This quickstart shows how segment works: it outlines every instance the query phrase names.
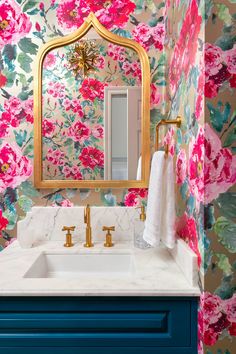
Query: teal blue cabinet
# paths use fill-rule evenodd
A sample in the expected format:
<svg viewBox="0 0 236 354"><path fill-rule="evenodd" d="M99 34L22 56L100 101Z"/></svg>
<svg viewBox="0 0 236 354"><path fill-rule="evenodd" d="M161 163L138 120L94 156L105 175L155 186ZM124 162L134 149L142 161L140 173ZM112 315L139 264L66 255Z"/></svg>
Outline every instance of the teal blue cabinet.
<svg viewBox="0 0 236 354"><path fill-rule="evenodd" d="M160 297L6 297L1 297L0 302L0 354L115 354L197 354L197 298Z"/></svg>

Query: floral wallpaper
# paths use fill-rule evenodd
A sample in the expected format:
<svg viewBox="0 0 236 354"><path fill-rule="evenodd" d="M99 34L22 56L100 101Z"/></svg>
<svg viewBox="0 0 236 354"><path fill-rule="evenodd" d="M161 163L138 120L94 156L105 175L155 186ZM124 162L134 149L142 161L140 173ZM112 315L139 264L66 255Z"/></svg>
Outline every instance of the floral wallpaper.
<svg viewBox="0 0 236 354"><path fill-rule="evenodd" d="M46 56L44 61L42 82L43 108L43 120L42 124L43 142L43 179L58 179L95 180L104 179L104 98L104 88L111 86L141 86L141 67L137 53L131 49L115 45L102 39L94 39L83 42L79 41L71 45L50 51ZM83 72L73 72L70 62L71 54L78 43L93 43L93 51L96 55L94 70L84 77Z"/></svg>
<svg viewBox="0 0 236 354"><path fill-rule="evenodd" d="M234 276L236 265L235 260L236 202L234 185L236 181L235 128L235 81L236 67L235 6L231 5L236 1L203 1L192 0L168 2L168 17L167 35L169 56L167 93L168 91L169 107L168 116L172 118L179 114L184 118L183 129L178 132L175 148L177 156L176 161L176 176L177 192L179 204L176 210L178 218L176 227L178 235L185 240L198 256L200 275L199 283L202 290L199 312L199 353L208 353L227 354L235 352L236 305L235 284Z"/></svg>
<svg viewBox="0 0 236 354"><path fill-rule="evenodd" d="M184 118L181 129L169 129L163 141L170 143L170 153L176 156L176 208L177 218L176 229L179 237L185 240L198 256L199 272L199 281L202 291L199 312L199 353L234 354L236 327L235 263L236 241L236 196L234 184L236 180L235 146L236 138L235 132L236 40L236 17L235 0L144 0L91 1L77 0L52 1L0 0L0 132L0 224L2 249L14 240L16 223L34 205L83 205L89 202L94 205L120 205L135 206L146 201L148 191L144 189L116 190L35 190L32 183L33 138L32 89L33 74L32 66L39 47L50 39L69 33L78 27L91 10L95 12L100 21L110 30L120 35L136 39L148 52L152 74L151 93L151 135L153 139L156 122L163 117L175 118L178 113ZM75 109L77 102L71 102L69 110ZM50 127L44 129L50 134Z"/></svg>

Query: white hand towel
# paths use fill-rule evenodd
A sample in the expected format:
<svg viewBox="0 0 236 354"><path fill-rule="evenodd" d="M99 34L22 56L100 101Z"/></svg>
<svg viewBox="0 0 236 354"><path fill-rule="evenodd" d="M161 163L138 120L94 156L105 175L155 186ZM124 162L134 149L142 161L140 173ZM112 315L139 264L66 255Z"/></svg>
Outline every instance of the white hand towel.
<svg viewBox="0 0 236 354"><path fill-rule="evenodd" d="M143 237L146 242L153 246L157 246L159 244L161 237L161 233L162 227L161 223L162 211L163 206L162 203L162 191L164 163L165 162L164 151L158 151L154 153L152 160L150 178L149 183L149 187L146 216L147 215Z"/></svg>
<svg viewBox="0 0 236 354"><path fill-rule="evenodd" d="M162 225L161 238L163 244L168 248L174 248L175 244L175 221L176 217L175 210L175 180L174 173L173 158L170 154L165 160L164 172L163 181L163 185L162 204L163 202L162 211L162 216L161 221Z"/></svg>
<svg viewBox="0 0 236 354"><path fill-rule="evenodd" d="M147 217L143 237L146 242L153 246L158 246L161 240L167 248L173 248L175 244L175 193L174 180L173 159L172 155L165 158L165 154L162 150L154 153L152 161L147 206Z"/></svg>
<svg viewBox="0 0 236 354"><path fill-rule="evenodd" d="M138 162L137 173L136 180L141 180L142 174L142 159L140 155Z"/></svg>

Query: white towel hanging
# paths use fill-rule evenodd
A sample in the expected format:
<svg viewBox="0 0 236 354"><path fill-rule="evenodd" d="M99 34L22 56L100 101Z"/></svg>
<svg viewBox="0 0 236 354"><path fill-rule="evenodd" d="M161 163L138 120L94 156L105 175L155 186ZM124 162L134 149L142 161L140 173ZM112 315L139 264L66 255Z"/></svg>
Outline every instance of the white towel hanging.
<svg viewBox="0 0 236 354"><path fill-rule="evenodd" d="M165 158L165 154L164 151L158 151L154 153L152 160L149 187L146 216L147 214L145 225L144 233L143 237L146 242L153 246L157 246L159 244L161 236L161 231L162 227L161 227L162 195L162 181Z"/></svg>
<svg viewBox="0 0 236 354"><path fill-rule="evenodd" d="M150 177L147 207L147 215L143 237L146 242L153 246L157 247L160 243L160 240L167 248L173 248L175 243L175 195L174 180L173 157L169 155L166 157L164 151L156 151L153 156Z"/></svg>

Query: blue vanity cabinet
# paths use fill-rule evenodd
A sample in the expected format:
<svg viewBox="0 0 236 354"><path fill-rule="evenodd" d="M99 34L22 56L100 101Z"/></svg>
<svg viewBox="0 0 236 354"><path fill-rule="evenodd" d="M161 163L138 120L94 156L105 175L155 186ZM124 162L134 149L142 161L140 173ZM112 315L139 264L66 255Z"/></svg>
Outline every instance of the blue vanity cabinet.
<svg viewBox="0 0 236 354"><path fill-rule="evenodd" d="M35 297L0 297L0 354L105 354L197 354L197 307L198 299L194 297L89 297Z"/></svg>

